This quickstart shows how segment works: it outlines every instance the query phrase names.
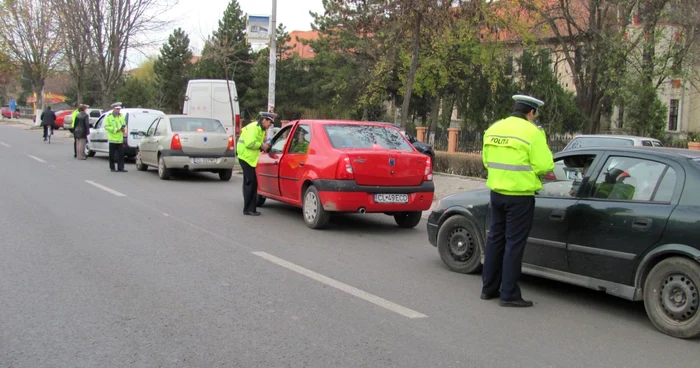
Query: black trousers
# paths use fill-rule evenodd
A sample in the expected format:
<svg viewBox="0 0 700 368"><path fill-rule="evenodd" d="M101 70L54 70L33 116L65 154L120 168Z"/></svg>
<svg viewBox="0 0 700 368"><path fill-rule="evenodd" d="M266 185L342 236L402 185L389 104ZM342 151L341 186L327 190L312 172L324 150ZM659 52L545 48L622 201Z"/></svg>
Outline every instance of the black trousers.
<svg viewBox="0 0 700 368"><path fill-rule="evenodd" d="M43 138L47 138L48 136L49 127L48 125L44 125L43 128Z"/></svg>
<svg viewBox="0 0 700 368"><path fill-rule="evenodd" d="M518 282L521 274L522 260L527 240L533 224L535 204L535 196L507 196L492 191L490 196L491 224L486 249L482 276L483 284L482 293L494 295L500 291L500 300L505 301L514 301L522 298Z"/></svg>
<svg viewBox="0 0 700 368"><path fill-rule="evenodd" d="M244 205L243 212L251 213L256 212L257 208L257 184L256 169L243 160L239 159L239 162L242 168L243 174L243 183L242 188L244 201Z"/></svg>
<svg viewBox="0 0 700 368"><path fill-rule="evenodd" d="M124 147L123 143L115 143L109 142L109 166L110 170L115 170L115 163L116 161L118 170L124 170L124 166L125 156Z"/></svg>

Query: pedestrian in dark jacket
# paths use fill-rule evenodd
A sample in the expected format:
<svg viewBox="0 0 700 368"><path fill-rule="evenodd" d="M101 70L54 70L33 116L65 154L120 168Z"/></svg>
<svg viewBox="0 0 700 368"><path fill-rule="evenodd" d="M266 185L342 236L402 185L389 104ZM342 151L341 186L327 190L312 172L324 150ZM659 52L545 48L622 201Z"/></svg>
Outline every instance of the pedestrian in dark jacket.
<svg viewBox="0 0 700 368"><path fill-rule="evenodd" d="M89 116L86 112L86 106L82 104L79 108L79 112L75 119L74 133L74 137L76 142L76 158L80 160L84 160L88 157L85 156L85 149L90 123Z"/></svg>
<svg viewBox="0 0 700 368"><path fill-rule="evenodd" d="M47 106L45 110L41 114L40 118L41 122L41 126L43 127L43 141L47 141L49 127L53 127L56 120L56 114L52 111L50 106Z"/></svg>

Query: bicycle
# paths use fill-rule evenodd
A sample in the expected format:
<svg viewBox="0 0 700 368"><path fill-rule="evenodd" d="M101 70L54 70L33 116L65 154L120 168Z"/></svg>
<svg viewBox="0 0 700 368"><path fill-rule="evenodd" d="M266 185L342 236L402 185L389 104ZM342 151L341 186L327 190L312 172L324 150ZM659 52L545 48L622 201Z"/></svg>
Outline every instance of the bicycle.
<svg viewBox="0 0 700 368"><path fill-rule="evenodd" d="M53 127L52 125L48 125L47 131L47 135L48 143L49 145L51 142L51 137L53 134Z"/></svg>

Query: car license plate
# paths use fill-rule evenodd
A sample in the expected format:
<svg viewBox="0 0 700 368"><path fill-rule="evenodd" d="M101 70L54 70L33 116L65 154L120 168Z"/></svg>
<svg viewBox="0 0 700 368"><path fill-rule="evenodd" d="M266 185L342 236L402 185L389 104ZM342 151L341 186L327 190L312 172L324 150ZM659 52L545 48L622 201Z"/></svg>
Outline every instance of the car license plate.
<svg viewBox="0 0 700 368"><path fill-rule="evenodd" d="M375 194L375 202L380 203L408 203L408 195L406 194Z"/></svg>
<svg viewBox="0 0 700 368"><path fill-rule="evenodd" d="M218 159L212 158L194 158L193 161L195 164L200 163L216 163L216 160Z"/></svg>

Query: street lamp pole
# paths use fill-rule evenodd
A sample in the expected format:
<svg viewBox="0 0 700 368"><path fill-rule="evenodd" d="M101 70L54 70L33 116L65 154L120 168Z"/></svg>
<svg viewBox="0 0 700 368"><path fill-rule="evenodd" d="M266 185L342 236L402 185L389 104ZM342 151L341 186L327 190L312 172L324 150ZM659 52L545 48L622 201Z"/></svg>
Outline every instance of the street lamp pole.
<svg viewBox="0 0 700 368"><path fill-rule="evenodd" d="M272 0L271 24L270 37L270 44L269 51L270 49L269 64L269 80L268 103L268 112L274 112L275 106L275 92L276 70L277 45L276 44L276 22L277 0Z"/></svg>

